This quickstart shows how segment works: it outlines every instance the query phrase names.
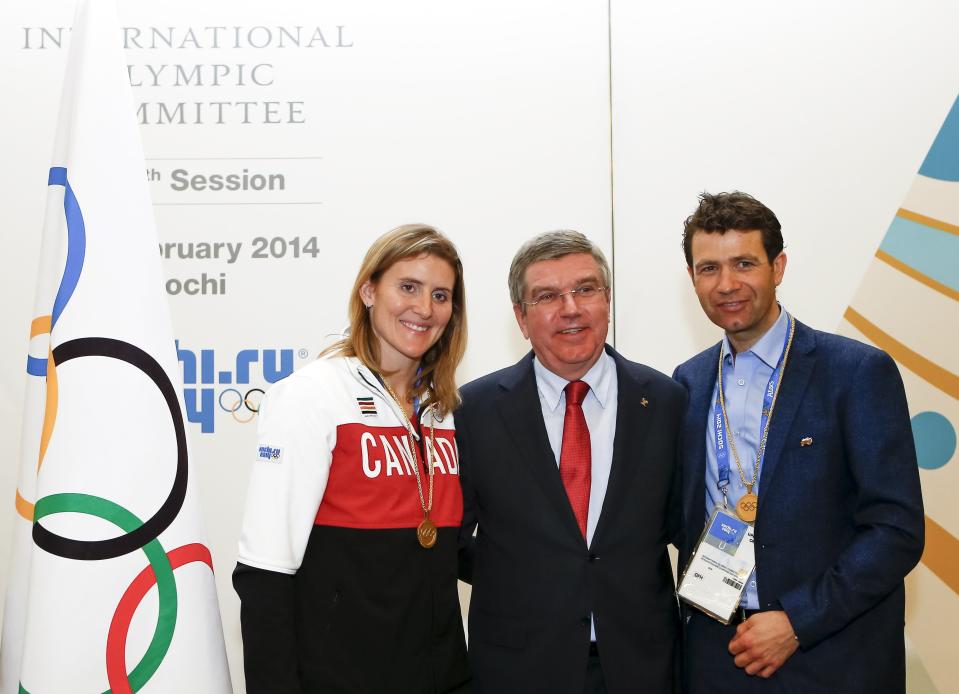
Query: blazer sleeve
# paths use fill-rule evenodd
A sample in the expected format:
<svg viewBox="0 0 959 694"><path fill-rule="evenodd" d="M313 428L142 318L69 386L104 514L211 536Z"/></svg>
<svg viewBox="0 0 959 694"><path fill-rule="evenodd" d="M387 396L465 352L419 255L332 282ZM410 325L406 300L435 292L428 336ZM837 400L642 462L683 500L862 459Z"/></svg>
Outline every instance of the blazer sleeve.
<svg viewBox="0 0 959 694"><path fill-rule="evenodd" d="M477 527L476 506L476 496L472 481L472 452L470 448L466 413L462 408L456 414L456 439L459 456L459 471L463 500L463 516L458 538L458 578L467 583L472 583L473 569L473 562L475 551L475 540L474 533Z"/></svg>
<svg viewBox="0 0 959 694"><path fill-rule="evenodd" d="M918 562L924 546L924 517L917 462L903 383L894 361L883 352L870 349L860 361L839 407L845 459L857 489L853 518L854 534L833 563L823 572L780 596L779 601L787 613L803 649L809 648L838 631L901 586L904 577Z"/></svg>
<svg viewBox="0 0 959 694"><path fill-rule="evenodd" d="M682 551L685 535L682 508L684 441L685 419L688 415L688 393L684 384L681 393L677 400L675 418L676 433L674 447L674 457L672 475L667 512L666 526L668 535L668 540L678 551ZM676 378L675 371L672 378Z"/></svg>

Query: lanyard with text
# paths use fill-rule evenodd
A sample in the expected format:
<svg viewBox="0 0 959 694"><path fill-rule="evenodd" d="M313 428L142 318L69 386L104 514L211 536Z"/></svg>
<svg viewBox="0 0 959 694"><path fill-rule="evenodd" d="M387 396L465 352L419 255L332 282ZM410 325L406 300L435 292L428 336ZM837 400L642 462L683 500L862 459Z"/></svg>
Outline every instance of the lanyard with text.
<svg viewBox="0 0 959 694"><path fill-rule="evenodd" d="M725 509L730 476L729 451L731 447L743 485L746 487L746 492L737 503L737 513L742 520L751 523L755 521L758 507L758 496L752 491L758 480L759 472L764 455L771 419L795 330L795 319L787 314L789 326L780 358L772 373L765 389L760 426L760 441L757 447L756 457L751 481L746 480L744 471L733 441L725 407L722 367L724 357L721 347L717 379L718 397L714 405L713 429L716 442L716 454L718 470L717 488L723 493L723 504Z"/></svg>

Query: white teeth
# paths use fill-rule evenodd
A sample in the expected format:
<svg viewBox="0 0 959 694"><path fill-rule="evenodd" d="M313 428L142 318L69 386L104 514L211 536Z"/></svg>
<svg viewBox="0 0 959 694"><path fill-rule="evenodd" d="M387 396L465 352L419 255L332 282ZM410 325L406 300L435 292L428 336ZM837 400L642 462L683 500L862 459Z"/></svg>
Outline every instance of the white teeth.
<svg viewBox="0 0 959 694"><path fill-rule="evenodd" d="M580 332L583 328L570 328L572 329L567 329L560 332L563 334L572 334Z"/></svg>
<svg viewBox="0 0 959 694"><path fill-rule="evenodd" d="M412 330L419 332L425 332L429 329L428 326L422 326L411 323L404 321L400 321L404 326Z"/></svg>

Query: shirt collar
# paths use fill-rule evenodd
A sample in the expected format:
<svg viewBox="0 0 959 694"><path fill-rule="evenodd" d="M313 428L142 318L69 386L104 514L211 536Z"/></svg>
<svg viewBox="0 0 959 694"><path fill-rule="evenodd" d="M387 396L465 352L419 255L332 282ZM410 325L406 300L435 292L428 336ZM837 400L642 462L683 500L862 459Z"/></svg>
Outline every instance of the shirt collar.
<svg viewBox="0 0 959 694"><path fill-rule="evenodd" d="M775 369L784 350L784 345L789 326L789 315L780 303L780 314L774 325L746 352L751 352L771 368ZM728 338L724 333L722 343L724 359L731 361L732 350Z"/></svg>
<svg viewBox="0 0 959 694"><path fill-rule="evenodd" d="M589 385L590 391L604 409L609 398L615 372L615 364L611 356L604 350L596 362L581 379ZM543 365L538 358L534 357L533 366L539 393L551 411L555 411L559 404L565 388L569 381L552 372Z"/></svg>

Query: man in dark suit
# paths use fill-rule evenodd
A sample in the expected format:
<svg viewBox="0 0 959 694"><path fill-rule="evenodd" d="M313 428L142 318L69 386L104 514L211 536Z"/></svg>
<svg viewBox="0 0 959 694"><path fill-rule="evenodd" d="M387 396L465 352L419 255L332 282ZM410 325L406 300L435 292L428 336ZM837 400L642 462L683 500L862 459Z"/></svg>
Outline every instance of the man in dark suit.
<svg viewBox="0 0 959 694"><path fill-rule="evenodd" d="M786 266L780 225L773 212L746 193L702 194L697 210L686 220L683 242L690 277L705 314L726 333L721 342L678 367L674 376L688 390L689 402L683 438L683 503L685 530L679 565L686 566L712 509L725 502L747 522L754 520L755 569L729 627L684 604L687 684L690 693L904 693L904 577L919 560L923 546L924 519L916 458L902 379L892 359L883 352L854 340L810 329L792 318L775 300Z"/></svg>
<svg viewBox="0 0 959 694"><path fill-rule="evenodd" d="M533 351L514 365L465 385L456 423L464 501L464 522L461 534L461 576L473 585L469 617L469 652L475 690L481 694L552 694L673 692L678 671L679 621L672 574L666 548L678 528L679 508L676 448L685 404L683 389L659 372L627 360L605 344L610 314L610 269L601 251L577 231L543 233L525 244L513 260L508 278L515 316Z"/></svg>

